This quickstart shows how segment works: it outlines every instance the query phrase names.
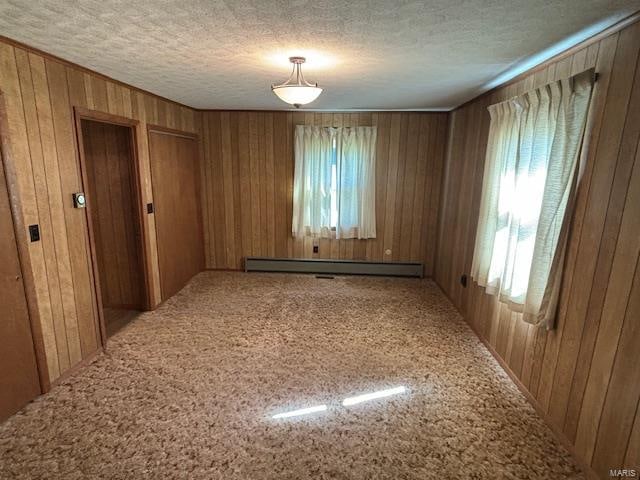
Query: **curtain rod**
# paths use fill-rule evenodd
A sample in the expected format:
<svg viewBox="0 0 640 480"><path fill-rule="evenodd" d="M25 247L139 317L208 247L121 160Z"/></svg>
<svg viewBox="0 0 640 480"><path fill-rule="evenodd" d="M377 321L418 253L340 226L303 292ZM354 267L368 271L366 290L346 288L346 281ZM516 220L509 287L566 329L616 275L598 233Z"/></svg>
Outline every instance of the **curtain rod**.
<svg viewBox="0 0 640 480"><path fill-rule="evenodd" d="M572 78L582 74L589 71L593 69L592 80L594 84L598 82L599 77L599 73L595 71L595 67L590 67L592 68L587 69L582 72L572 75L567 78ZM531 91L537 90L537 88L522 93L513 96L505 100L496 103L491 105L491 106L500 104L512 101L517 98L522 96ZM556 81L552 81L545 85L549 85ZM539 89L543 87L538 87Z"/></svg>

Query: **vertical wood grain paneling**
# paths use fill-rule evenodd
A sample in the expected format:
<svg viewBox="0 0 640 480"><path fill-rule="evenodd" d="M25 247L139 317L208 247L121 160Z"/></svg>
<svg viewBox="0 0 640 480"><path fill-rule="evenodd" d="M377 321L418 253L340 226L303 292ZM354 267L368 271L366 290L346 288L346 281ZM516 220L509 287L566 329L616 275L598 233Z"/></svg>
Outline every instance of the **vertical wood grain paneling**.
<svg viewBox="0 0 640 480"><path fill-rule="evenodd" d="M20 193L19 206L25 225L40 224L42 240L27 245L47 368L46 378L53 381L83 359L89 357L99 348L100 342L96 306L93 287L86 219L83 212L73 208L71 194L82 189L79 167L73 107L82 107L133 119L139 122L136 139L141 169L143 204L152 202L146 127L147 123L194 132L198 126L195 111L129 87L29 49L0 41L0 86L7 116L7 144L16 174L17 189ZM150 302L153 307L160 302L160 292L154 215L144 217L146 261L151 271ZM17 236L23 239L24 232Z"/></svg>
<svg viewBox="0 0 640 480"><path fill-rule="evenodd" d="M552 427L571 444L577 457L604 479L610 468L638 467L640 442L638 438L640 383L636 370L638 338L638 258L640 251L640 154L640 23L636 23L539 68L513 83L476 99L453 112L451 116L435 279L483 340L487 342L529 393ZM573 218L556 328L548 332L528 325L472 282L464 289L459 281L460 275L469 274L475 239L489 121L487 106L557 79L577 73L594 66L600 77L594 91L584 149L586 164L578 189L576 206Z"/></svg>
<svg viewBox="0 0 640 480"><path fill-rule="evenodd" d="M307 258L331 258L388 261L419 261L425 263L427 275L432 271L434 261L440 185L443 168L446 139L447 114L408 113L220 112L203 112L202 131L204 153L202 202L205 221L207 268L242 269L244 256L253 255ZM313 254L314 239L293 239L291 233L293 166L293 128L299 124L330 126L378 126L376 177L376 204L377 238L369 240L317 239L319 253ZM387 249L391 250L391 255L384 254Z"/></svg>
<svg viewBox="0 0 640 480"><path fill-rule="evenodd" d="M37 200L42 191L37 191L34 182L34 173L23 105L21 89L16 63L15 49L11 46L0 42L0 85L5 103L8 138L3 140L10 150L9 154L14 164L17 187L20 193L20 206L25 225L39 223L39 212ZM56 314L52 306L49 279L57 277L57 270L48 277L46 259L52 253L46 252L42 241L29 246L33 272L36 301L38 305L49 378L55 378L60 375L59 355L55 332ZM53 290L58 289L57 296L59 297L59 288L55 284Z"/></svg>

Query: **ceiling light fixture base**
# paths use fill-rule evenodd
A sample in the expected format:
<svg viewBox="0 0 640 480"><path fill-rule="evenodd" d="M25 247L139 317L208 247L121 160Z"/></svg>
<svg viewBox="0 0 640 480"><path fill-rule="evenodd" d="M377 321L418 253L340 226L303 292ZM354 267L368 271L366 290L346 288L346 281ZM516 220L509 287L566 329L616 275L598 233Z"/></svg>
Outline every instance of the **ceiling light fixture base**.
<svg viewBox="0 0 640 480"><path fill-rule="evenodd" d="M322 93L323 89L319 87L317 83L310 83L305 80L301 70L301 65L306 62L306 57L293 56L288 59L293 65L292 72L287 81L281 84L271 86L272 91L283 101L292 105L296 108L298 108L313 101Z"/></svg>

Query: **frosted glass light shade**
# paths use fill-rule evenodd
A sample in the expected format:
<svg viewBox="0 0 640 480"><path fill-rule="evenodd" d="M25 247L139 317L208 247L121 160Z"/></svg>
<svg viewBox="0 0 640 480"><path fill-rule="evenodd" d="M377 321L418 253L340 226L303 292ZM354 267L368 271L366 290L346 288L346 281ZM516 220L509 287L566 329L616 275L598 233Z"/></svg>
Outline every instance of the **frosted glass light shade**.
<svg viewBox="0 0 640 480"><path fill-rule="evenodd" d="M297 85L284 85L280 86L272 87L273 92L282 100L287 103L294 105L305 105L315 100L322 93L323 89L317 86Z"/></svg>

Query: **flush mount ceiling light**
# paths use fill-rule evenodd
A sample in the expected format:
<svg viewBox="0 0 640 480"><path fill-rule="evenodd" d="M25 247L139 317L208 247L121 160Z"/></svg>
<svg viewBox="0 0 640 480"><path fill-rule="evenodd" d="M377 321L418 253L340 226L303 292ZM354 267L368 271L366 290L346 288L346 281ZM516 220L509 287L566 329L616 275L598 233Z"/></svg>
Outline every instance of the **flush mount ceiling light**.
<svg viewBox="0 0 640 480"><path fill-rule="evenodd" d="M272 90L281 100L298 108L313 101L322 93L323 89L316 84L311 84L305 80L301 71L301 65L307 60L303 57L290 57L289 60L293 65L293 70L287 81L279 85L272 85Z"/></svg>

